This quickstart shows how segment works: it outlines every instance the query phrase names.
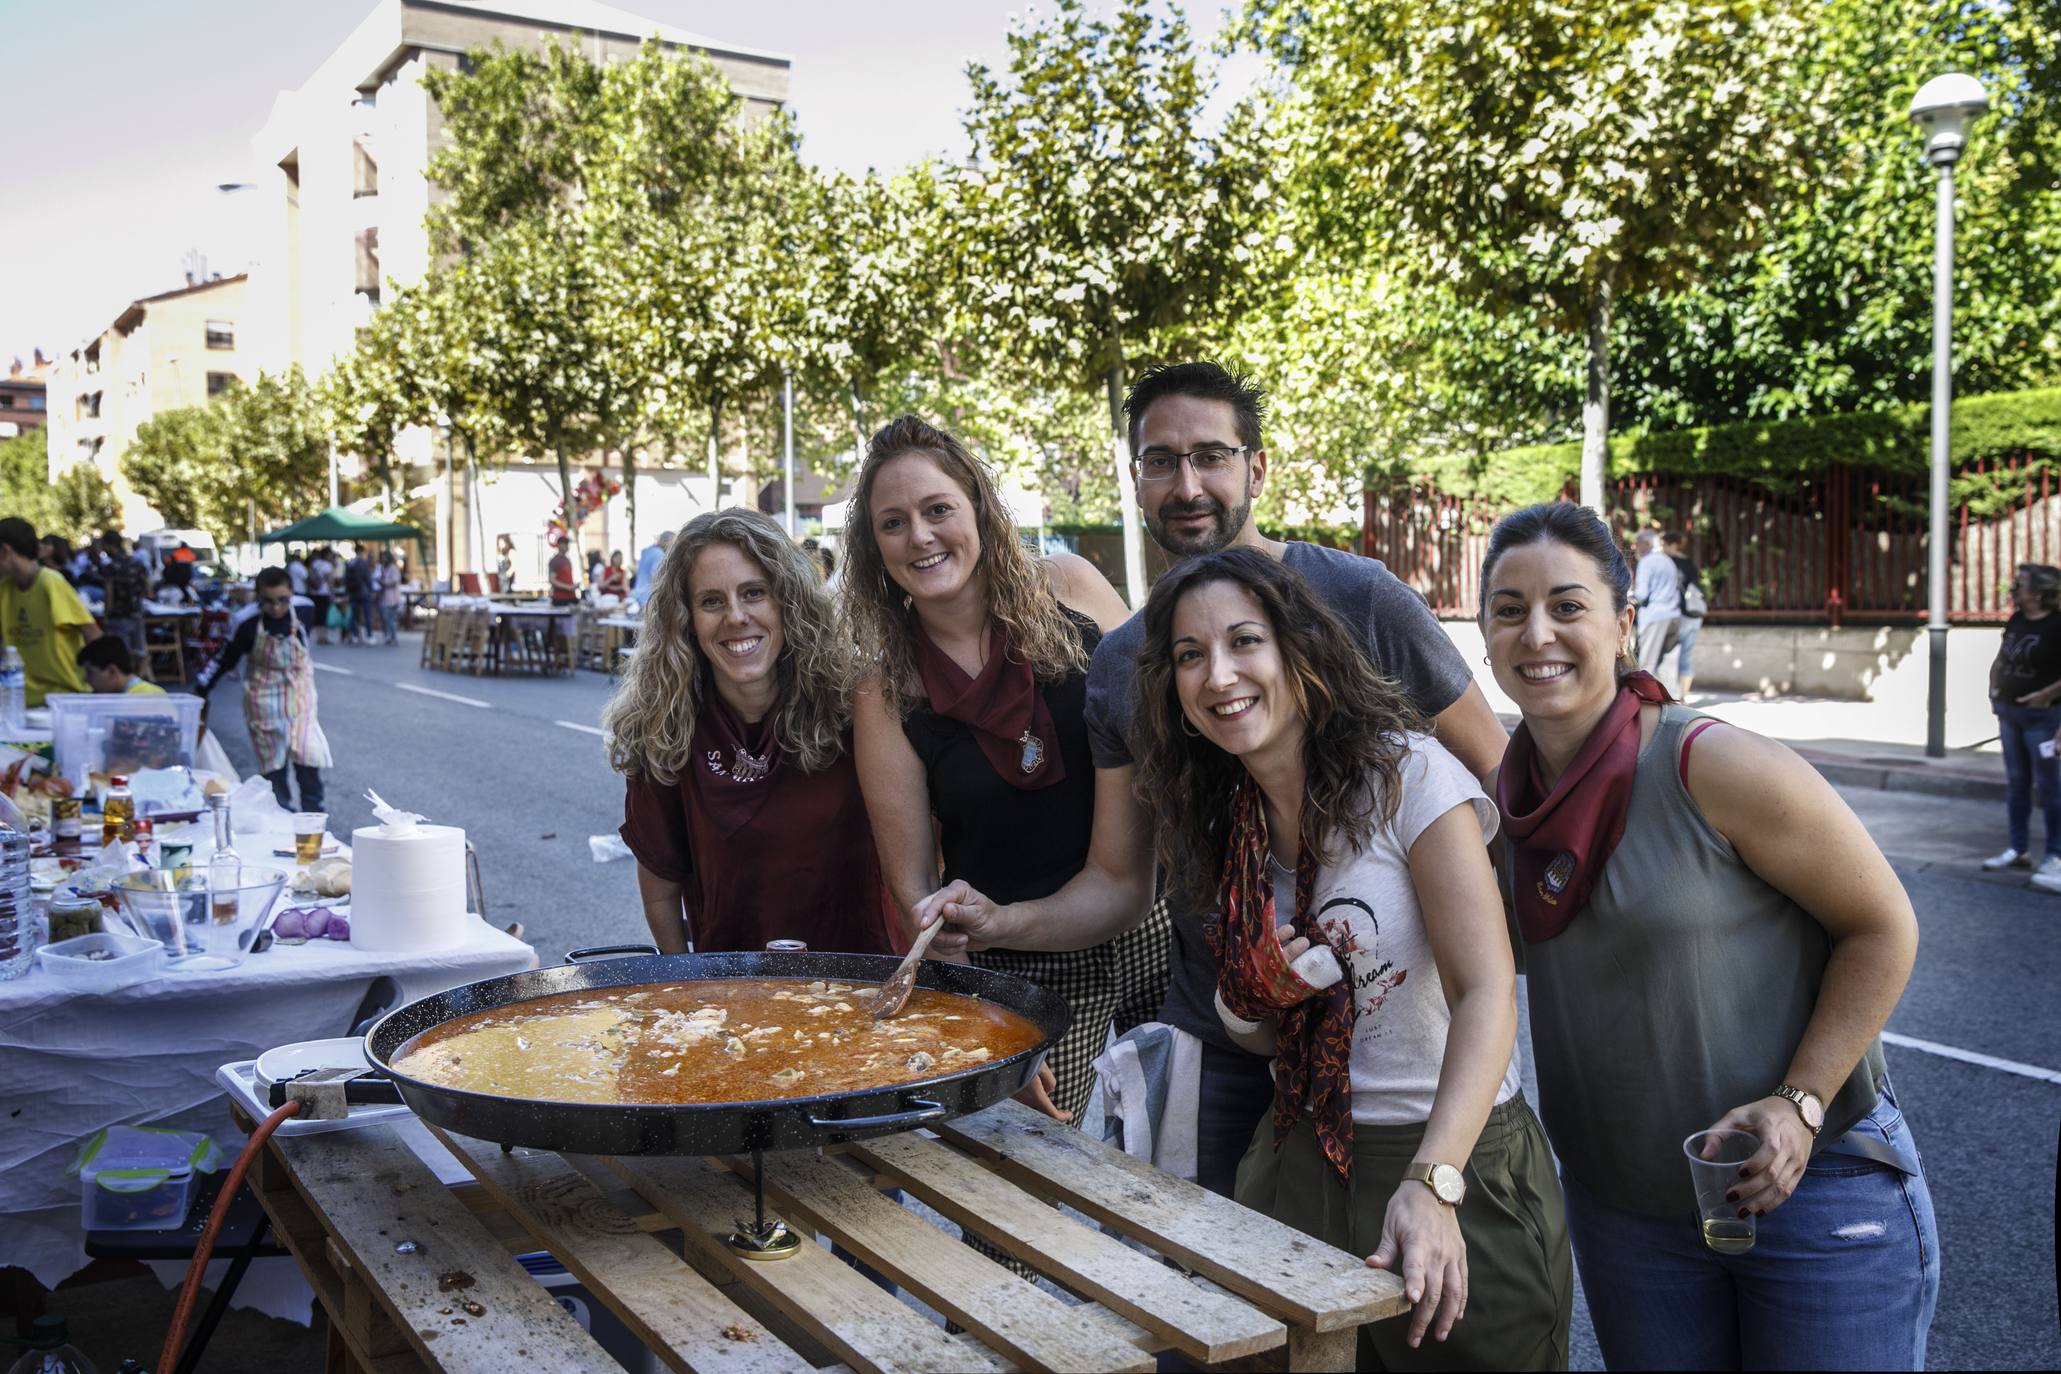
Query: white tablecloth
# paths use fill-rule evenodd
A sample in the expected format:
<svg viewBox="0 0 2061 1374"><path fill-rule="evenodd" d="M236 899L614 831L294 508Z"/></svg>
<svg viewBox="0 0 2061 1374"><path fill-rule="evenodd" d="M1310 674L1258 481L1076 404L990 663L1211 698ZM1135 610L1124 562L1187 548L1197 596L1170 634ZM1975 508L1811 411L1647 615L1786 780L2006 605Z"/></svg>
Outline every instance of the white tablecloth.
<svg viewBox="0 0 2061 1374"><path fill-rule="evenodd" d="M404 1002L464 983L536 967L535 950L482 922L473 921L465 945L436 954L375 954L330 941L275 946L228 971L171 974L104 994L82 994L40 970L0 986L0 1264L20 1265L49 1287L85 1265L77 1180L64 1175L82 1140L110 1124L155 1124L208 1131L232 1153L242 1142L213 1076L217 1067L284 1043L343 1035L375 977L392 977Z"/></svg>

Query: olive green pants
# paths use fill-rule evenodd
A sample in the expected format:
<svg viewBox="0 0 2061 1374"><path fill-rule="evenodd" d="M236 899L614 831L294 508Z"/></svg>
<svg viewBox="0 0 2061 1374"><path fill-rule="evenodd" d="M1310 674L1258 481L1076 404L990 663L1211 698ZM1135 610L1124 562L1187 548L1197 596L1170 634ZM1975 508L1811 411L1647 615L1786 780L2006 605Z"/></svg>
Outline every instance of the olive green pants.
<svg viewBox="0 0 2061 1374"><path fill-rule="evenodd" d="M1521 1095L1493 1109L1464 1172L1468 1190L1458 1214L1466 1252L1468 1295L1465 1314L1442 1344L1427 1333L1419 1348L1408 1348L1408 1315L1361 1327L1357 1367L1363 1370L1566 1370L1573 1287L1571 1254L1559 1185L1543 1129ZM1236 1200L1341 1249L1366 1257L1379 1245L1387 1205L1422 1139L1424 1125L1376 1126L1355 1123L1352 1180L1343 1183L1323 1156L1308 1121L1300 1121L1276 1149L1271 1116L1263 1120L1238 1170Z"/></svg>

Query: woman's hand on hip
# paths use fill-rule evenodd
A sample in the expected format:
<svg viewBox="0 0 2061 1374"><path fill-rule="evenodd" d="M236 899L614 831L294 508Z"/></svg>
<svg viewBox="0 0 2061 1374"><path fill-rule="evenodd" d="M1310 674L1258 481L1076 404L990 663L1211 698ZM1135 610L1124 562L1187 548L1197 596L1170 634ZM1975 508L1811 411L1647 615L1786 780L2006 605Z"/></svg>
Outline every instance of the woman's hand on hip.
<svg viewBox="0 0 2061 1374"><path fill-rule="evenodd" d="M1457 1210L1440 1203L1426 1184L1405 1180L1392 1195L1385 1214L1380 1244L1367 1261L1368 1266L1400 1273L1407 1298L1414 1304L1407 1344L1418 1348L1428 1328L1442 1342L1465 1313L1468 1286L1465 1244L1459 1227Z"/></svg>
<svg viewBox="0 0 2061 1374"><path fill-rule="evenodd" d="M1051 1096L1056 1090L1056 1074L1048 1063L1041 1064L1034 1079L1015 1095L1015 1100L1033 1108L1061 1122L1071 1121L1071 1113L1058 1107Z"/></svg>
<svg viewBox="0 0 2061 1374"><path fill-rule="evenodd" d="M1739 1181L1727 1194L1727 1200L1736 1203L1742 1217L1750 1213L1765 1214L1774 1211L1793 1194L1803 1177L1810 1160L1813 1137L1793 1102L1785 1098L1772 1095L1732 1110L1708 1129L1715 1131L1745 1131L1759 1139L1762 1145L1739 1169Z"/></svg>

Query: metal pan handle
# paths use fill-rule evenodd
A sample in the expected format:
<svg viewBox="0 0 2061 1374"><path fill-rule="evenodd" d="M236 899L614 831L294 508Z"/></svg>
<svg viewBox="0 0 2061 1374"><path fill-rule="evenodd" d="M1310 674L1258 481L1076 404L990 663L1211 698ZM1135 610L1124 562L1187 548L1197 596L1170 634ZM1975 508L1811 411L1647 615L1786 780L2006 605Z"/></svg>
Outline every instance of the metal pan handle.
<svg viewBox="0 0 2061 1374"><path fill-rule="evenodd" d="M661 951L655 946L647 944L624 944L599 947L592 947L571 951L565 956L564 964L573 965L600 958L624 956L657 956Z"/></svg>
<svg viewBox="0 0 2061 1374"><path fill-rule="evenodd" d="M924 1099L910 1099L911 1110L880 1115L837 1119L809 1116L811 1127L832 1131L847 1131L885 1129L906 1129L944 1117L948 1111L942 1104Z"/></svg>

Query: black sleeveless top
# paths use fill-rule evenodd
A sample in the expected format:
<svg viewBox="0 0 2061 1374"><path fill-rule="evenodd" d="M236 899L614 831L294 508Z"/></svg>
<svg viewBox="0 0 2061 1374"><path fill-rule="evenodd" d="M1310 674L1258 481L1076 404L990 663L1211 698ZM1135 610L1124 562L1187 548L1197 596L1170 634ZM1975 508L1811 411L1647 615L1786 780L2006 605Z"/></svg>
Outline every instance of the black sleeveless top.
<svg viewBox="0 0 2061 1374"><path fill-rule="evenodd" d="M944 881L963 879L998 904L1037 899L1057 891L1085 866L1092 831L1095 776L1085 720L1086 674L1073 672L1060 680L1038 684L1058 736L1056 746L1065 769L1063 781L1041 789L1021 790L1000 778L964 723L938 715L921 701L903 718L904 733L925 768L932 809L940 823ZM1081 632L1085 649L1091 655L1101 636L1093 620L1061 607Z"/></svg>

